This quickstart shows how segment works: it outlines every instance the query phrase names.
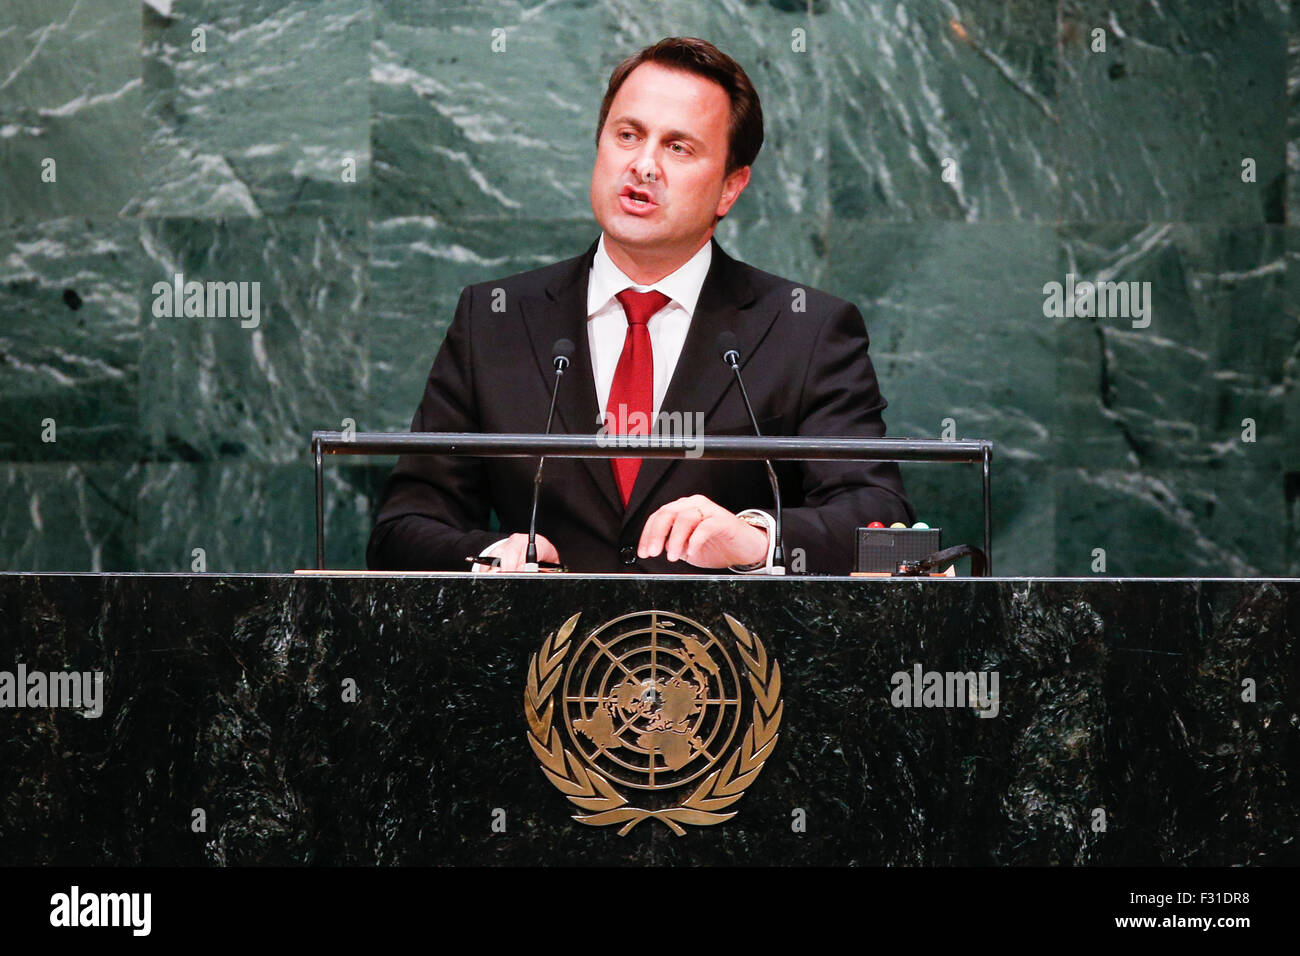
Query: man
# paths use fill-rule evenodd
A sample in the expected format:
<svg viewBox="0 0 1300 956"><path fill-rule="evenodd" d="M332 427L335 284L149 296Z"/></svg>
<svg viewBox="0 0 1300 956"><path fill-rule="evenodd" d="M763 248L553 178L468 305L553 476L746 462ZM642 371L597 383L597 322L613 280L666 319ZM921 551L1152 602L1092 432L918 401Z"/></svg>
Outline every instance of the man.
<svg viewBox="0 0 1300 956"><path fill-rule="evenodd" d="M703 40L671 37L639 52L616 67L601 105L590 199L602 235L582 257L464 290L412 423L412 431L539 432L545 429L557 339L576 343L572 365L560 384L554 432L645 433L649 422L702 423L705 435L753 434L738 388L716 345L722 330L735 334L748 390L764 435L882 437L884 403L875 380L863 319L850 303L735 262L713 240L713 231L745 189L764 135L759 99L740 65ZM696 572L703 570L770 571L773 547L770 485L761 461L551 459L547 461L538 516L538 558L579 571ZM524 564L535 459L408 456L399 460L385 491L366 557L372 570L468 569L465 558L490 553L508 571ZM895 464L850 462L778 462L786 562L791 571L845 574L851 570L856 526L915 520ZM502 531L486 530L493 508Z"/></svg>

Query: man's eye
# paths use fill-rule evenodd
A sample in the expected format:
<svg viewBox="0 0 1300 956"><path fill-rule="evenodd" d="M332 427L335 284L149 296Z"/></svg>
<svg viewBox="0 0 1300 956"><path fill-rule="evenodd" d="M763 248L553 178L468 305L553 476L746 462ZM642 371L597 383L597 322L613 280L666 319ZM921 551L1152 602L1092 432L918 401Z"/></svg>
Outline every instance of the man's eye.
<svg viewBox="0 0 1300 956"><path fill-rule="evenodd" d="M685 146L680 143L672 143L669 148L680 155L684 155L687 151Z"/></svg>
<svg viewBox="0 0 1300 956"><path fill-rule="evenodd" d="M623 130L617 134L618 138L624 140L635 136L632 132L627 130Z"/></svg>

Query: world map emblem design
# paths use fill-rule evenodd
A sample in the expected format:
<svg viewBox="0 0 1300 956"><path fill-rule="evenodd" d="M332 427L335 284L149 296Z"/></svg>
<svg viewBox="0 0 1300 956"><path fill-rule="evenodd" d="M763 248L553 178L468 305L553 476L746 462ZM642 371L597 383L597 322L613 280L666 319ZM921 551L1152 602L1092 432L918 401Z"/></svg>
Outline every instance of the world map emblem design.
<svg viewBox="0 0 1300 956"><path fill-rule="evenodd" d="M713 825L732 818L736 811L722 812L741 798L775 747L782 713L779 665L769 658L761 642L733 617L723 616L734 640L726 643L699 622L672 612L652 610L623 615L600 626L580 640L572 638L581 613L567 620L530 659L525 697L530 742L548 779L582 811L573 819L592 826L622 825L618 834L625 835L641 820L656 819L681 836L685 825Z"/></svg>

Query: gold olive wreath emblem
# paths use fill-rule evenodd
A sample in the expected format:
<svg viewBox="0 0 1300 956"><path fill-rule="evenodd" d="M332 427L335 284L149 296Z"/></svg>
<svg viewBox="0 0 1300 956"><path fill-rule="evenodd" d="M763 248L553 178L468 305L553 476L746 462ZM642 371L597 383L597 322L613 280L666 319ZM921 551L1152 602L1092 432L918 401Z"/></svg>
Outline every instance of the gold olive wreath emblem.
<svg viewBox="0 0 1300 956"><path fill-rule="evenodd" d="M622 825L618 833L625 836L641 820L656 819L681 836L685 825L714 825L733 818L735 811L721 812L744 796L774 749L783 712L780 669L758 638L728 614L724 616L745 669L742 677L727 646L700 623L670 612L653 610L626 615L603 624L581 641L571 639L582 612L572 616L530 657L524 699L529 741L549 781L583 812L573 819L591 826ZM641 792L648 807L631 805L619 785ZM745 686L752 698L749 724L743 731Z"/></svg>

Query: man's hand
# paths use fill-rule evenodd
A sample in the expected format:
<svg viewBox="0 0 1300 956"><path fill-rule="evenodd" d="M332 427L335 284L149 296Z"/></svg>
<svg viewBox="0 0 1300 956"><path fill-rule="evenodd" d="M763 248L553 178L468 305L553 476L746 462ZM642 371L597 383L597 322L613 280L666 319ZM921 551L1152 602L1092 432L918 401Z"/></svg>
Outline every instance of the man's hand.
<svg viewBox="0 0 1300 956"><path fill-rule="evenodd" d="M653 513L646 522L638 546L638 556L642 558L654 557L666 551L668 561L684 561L700 568L722 568L757 564L766 561L768 547L767 532L749 524L702 495L691 495L666 504Z"/></svg>
<svg viewBox="0 0 1300 956"><path fill-rule="evenodd" d="M501 572L518 571L524 567L529 536L524 533L514 533L491 553L500 558L500 567L485 569L489 572ZM560 560L557 550L553 544L542 535L538 533L536 540L538 560L559 564Z"/></svg>

